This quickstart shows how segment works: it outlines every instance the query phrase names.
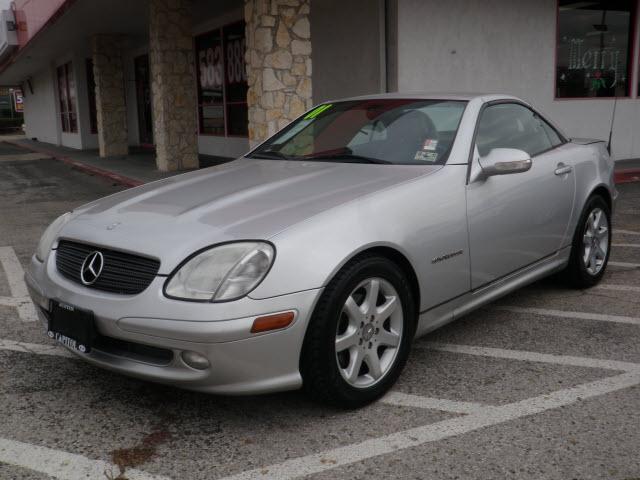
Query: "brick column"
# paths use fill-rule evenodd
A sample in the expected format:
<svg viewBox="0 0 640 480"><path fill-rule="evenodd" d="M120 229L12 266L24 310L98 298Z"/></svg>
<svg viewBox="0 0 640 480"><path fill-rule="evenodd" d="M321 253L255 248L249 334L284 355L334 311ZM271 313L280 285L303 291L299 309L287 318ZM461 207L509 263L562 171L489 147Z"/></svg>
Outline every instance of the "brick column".
<svg viewBox="0 0 640 480"><path fill-rule="evenodd" d="M256 144L275 133L312 106L312 70L310 28L310 0L245 0L245 14L247 49L246 53L247 73L249 89L247 98L249 113L249 138L252 145Z"/></svg>
<svg viewBox="0 0 640 480"><path fill-rule="evenodd" d="M154 139L156 146L156 160L158 168L163 171L168 171L197 168L199 165L197 139L197 97L192 33L191 28L191 12L192 2L188 0L150 0L150 66L154 132Z"/></svg>
<svg viewBox="0 0 640 480"><path fill-rule="evenodd" d="M126 109L122 49L123 38L119 36L107 35L97 35L92 38L93 61L94 69L99 150L101 157L128 155L127 113Z"/></svg>

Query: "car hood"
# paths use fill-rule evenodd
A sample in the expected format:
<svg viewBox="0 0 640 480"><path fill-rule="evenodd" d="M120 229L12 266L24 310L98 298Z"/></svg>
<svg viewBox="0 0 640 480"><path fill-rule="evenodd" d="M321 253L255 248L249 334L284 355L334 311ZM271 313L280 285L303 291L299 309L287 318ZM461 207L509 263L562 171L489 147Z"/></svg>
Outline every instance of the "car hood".
<svg viewBox="0 0 640 480"><path fill-rule="evenodd" d="M74 210L74 218L61 230L60 237L152 256L161 259L160 274L168 274L188 255L202 248L221 242L244 239L267 239L287 228L326 210L390 187L437 171L441 166L376 165L364 164L242 159L222 165L168 178L109 196Z"/></svg>

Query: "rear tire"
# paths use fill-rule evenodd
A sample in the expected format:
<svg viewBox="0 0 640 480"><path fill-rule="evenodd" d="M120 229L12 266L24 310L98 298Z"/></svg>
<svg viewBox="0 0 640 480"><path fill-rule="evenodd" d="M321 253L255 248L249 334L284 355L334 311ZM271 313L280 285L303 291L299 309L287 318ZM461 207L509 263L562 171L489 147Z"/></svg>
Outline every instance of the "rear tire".
<svg viewBox="0 0 640 480"><path fill-rule="evenodd" d="M584 209L575 231L569 263L564 273L570 285L576 288L589 288L599 283L605 273L610 254L611 240L611 211L605 200L599 196L593 196L588 201Z"/></svg>
<svg viewBox="0 0 640 480"><path fill-rule="evenodd" d="M372 402L388 391L398 378L406 362L415 331L417 313L411 287L404 273L400 267L386 258L375 255L365 255L351 261L340 271L324 290L310 321L302 349L300 368L303 379L303 388L312 399L344 408L357 408Z"/></svg>

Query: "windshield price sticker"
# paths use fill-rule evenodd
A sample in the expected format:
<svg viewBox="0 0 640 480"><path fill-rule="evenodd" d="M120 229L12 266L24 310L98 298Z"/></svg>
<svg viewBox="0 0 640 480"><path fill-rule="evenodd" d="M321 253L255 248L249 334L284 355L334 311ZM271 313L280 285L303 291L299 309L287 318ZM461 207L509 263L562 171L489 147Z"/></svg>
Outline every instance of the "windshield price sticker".
<svg viewBox="0 0 640 480"><path fill-rule="evenodd" d="M422 149L425 151L436 151L438 143L438 140L434 139L426 139L424 142Z"/></svg>

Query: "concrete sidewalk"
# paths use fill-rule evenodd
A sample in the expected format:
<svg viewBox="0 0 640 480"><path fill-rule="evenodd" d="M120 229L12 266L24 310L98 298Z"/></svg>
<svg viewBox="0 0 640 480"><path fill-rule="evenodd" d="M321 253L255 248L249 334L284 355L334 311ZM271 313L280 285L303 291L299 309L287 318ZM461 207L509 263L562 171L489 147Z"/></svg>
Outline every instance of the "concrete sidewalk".
<svg viewBox="0 0 640 480"><path fill-rule="evenodd" d="M169 172L162 172L156 169L155 155L152 150L132 147L128 156L101 158L97 150L80 150L48 144L24 138L24 136L0 136L0 144L5 149L10 146L12 154L17 154L21 151L25 154L34 153L50 157L64 162L78 169L90 174L104 177L131 187L179 174L185 171ZM200 168L205 168L228 162L233 159L226 157L217 157L206 155L200 155Z"/></svg>
<svg viewBox="0 0 640 480"><path fill-rule="evenodd" d="M130 154L126 156L105 158L101 158L97 150L80 150L48 144L27 139L23 136L0 136L0 150L9 149L6 154L19 155L21 151L25 154L30 153L47 156L64 162L76 168L92 175L101 176L130 187L136 186L185 172L162 172L157 170L154 151L135 147L130 149ZM640 159L620 160L616 162L616 183L640 182ZM200 168L205 168L225 163L233 158L200 155Z"/></svg>

